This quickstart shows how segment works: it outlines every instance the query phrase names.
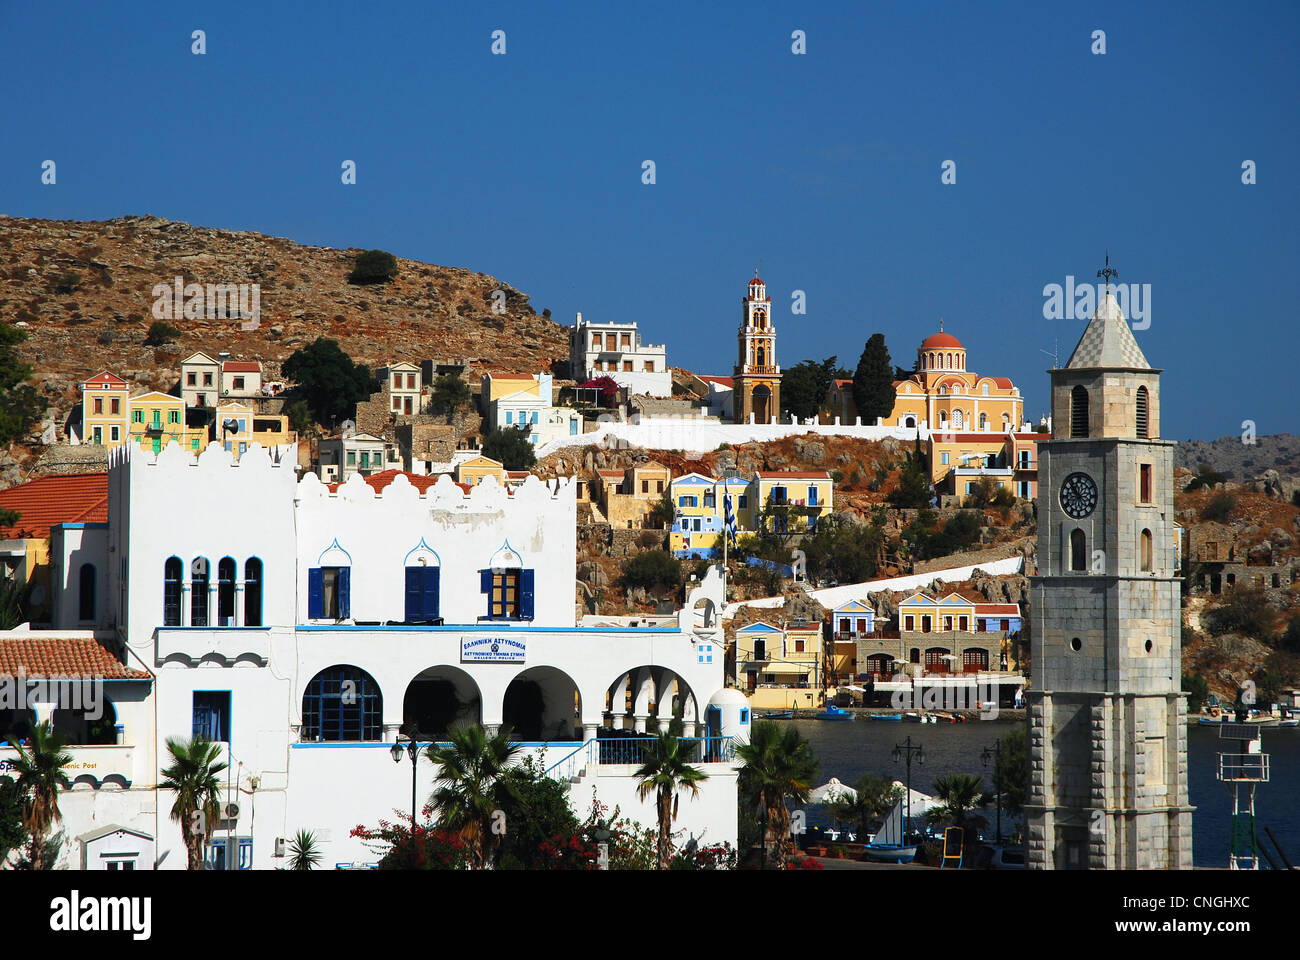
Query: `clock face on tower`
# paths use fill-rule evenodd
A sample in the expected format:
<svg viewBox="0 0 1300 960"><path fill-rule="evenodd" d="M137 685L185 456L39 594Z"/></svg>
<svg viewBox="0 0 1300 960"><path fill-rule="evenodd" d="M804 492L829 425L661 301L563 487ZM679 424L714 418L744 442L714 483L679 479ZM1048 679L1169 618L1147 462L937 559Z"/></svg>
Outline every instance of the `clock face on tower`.
<svg viewBox="0 0 1300 960"><path fill-rule="evenodd" d="M1096 483L1087 473L1075 472L1066 477L1061 487L1060 502L1063 509L1072 518L1081 519L1090 515L1096 507L1098 496Z"/></svg>

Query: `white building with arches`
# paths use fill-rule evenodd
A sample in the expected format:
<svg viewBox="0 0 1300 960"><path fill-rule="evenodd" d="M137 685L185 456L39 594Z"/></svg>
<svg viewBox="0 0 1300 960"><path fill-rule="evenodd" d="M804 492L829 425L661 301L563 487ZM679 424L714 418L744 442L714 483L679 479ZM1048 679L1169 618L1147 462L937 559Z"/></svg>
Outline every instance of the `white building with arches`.
<svg viewBox="0 0 1300 960"><path fill-rule="evenodd" d="M322 840L326 866L374 859L350 829L410 809L412 765L393 763L389 750L401 731L428 743L458 720L507 727L557 775L569 780L574 811L584 815L593 797L650 826L655 802L635 797L636 735L658 730L680 709L689 735L709 737L698 750L709 777L698 799L682 797L678 827L702 843L736 842L737 803L730 737L747 738L749 716L724 711L721 573L712 570L670 627L583 627L575 622L575 482L529 480L508 490L489 479L471 488L440 478L396 474L328 486L311 473L297 479L292 455L275 462L256 444L236 460L215 444L196 457L171 445L155 456L120 450L110 461L107 545L112 628L133 657L153 671L156 724L148 732L150 754L167 764L166 739L202 732L221 743L230 763L229 816L217 825L210 859L259 868L276 867L277 840L309 828ZM161 868L184 868L181 827L167 818L171 796L159 793L156 844ZM421 759L416 770L420 802L432 792L435 766ZM159 504L203 504L175 519L159 514ZM107 807L76 835L120 819Z"/></svg>

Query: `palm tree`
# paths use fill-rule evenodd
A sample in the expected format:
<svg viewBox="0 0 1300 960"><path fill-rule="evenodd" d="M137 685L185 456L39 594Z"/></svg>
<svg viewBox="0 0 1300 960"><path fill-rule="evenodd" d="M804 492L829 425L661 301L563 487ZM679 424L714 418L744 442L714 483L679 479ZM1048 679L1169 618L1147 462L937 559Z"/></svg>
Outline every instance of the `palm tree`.
<svg viewBox="0 0 1300 960"><path fill-rule="evenodd" d="M643 802L650 793L655 793L658 828L657 851L657 869L666 870L672 854L672 823L676 820L678 809L678 789L686 789L696 798L699 794L699 783L709 778L701 769L690 765L681 744L682 721L676 716L656 739L643 744L647 759L634 774L638 781L638 796Z"/></svg>
<svg viewBox="0 0 1300 960"><path fill-rule="evenodd" d="M510 742L508 727L491 736L480 725L456 725L448 730L449 745L429 748L429 760L440 765L431 804L438 817L439 825L458 831L470 845L473 868L482 870L489 861L489 845L502 791L509 791L511 787L508 765L521 749L521 745Z"/></svg>
<svg viewBox="0 0 1300 960"><path fill-rule="evenodd" d="M206 845L220 816L219 792L220 788L219 774L227 768L227 763L218 762L221 747L200 734L191 739L167 738L166 745L172 759L172 765L163 770L159 788L175 791L176 797L170 812L170 818L180 824L187 850L187 870L202 870Z"/></svg>
<svg viewBox="0 0 1300 960"><path fill-rule="evenodd" d="M764 823L763 857L766 866L769 843L773 845L774 867L783 870L791 853L790 814L786 804L787 798L803 803L807 801L819 767L809 745L792 726L781 726L771 722L754 724L749 743L737 747L737 754L744 763L739 775L739 786L744 796L762 812Z"/></svg>
<svg viewBox="0 0 1300 960"><path fill-rule="evenodd" d="M956 774L939 778L934 782L935 800L939 802L926 811L925 817L928 824L932 826L948 822L953 826L963 829L963 853L968 851L975 838L976 831L988 824L986 818L974 812L975 808L987 806L991 798L982 791L983 782L979 775Z"/></svg>
<svg viewBox="0 0 1300 960"><path fill-rule="evenodd" d="M295 871L306 871L314 869L319 863L322 858L316 836L311 830L299 829L290 845L291 858L289 869Z"/></svg>
<svg viewBox="0 0 1300 960"><path fill-rule="evenodd" d="M11 772L20 795L24 797L23 824L29 839L30 860L34 869L48 869L51 854L57 855L57 849L50 851L45 841L50 827L62 819L57 797L59 789L71 789L71 782L63 769L74 758L63 750L64 740L52 730L51 723L47 719L31 728L30 747L26 749L16 738L8 741L17 752L17 758L11 761Z"/></svg>
<svg viewBox="0 0 1300 960"><path fill-rule="evenodd" d="M854 786L856 794L851 797L845 794L828 804L828 811L837 822L855 824L858 841L865 843L874 821L886 815L903 797L903 789L882 776L867 773L860 777Z"/></svg>

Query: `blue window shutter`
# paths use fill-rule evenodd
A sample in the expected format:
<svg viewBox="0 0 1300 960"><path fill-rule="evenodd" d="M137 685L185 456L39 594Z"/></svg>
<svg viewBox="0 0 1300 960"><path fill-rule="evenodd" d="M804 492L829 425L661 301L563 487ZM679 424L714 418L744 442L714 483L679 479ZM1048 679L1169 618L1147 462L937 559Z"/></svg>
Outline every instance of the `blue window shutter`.
<svg viewBox="0 0 1300 960"><path fill-rule="evenodd" d="M440 615L440 567L423 567L423 610L425 619L437 619Z"/></svg>
<svg viewBox="0 0 1300 960"><path fill-rule="evenodd" d="M409 621L424 619L424 608L421 577L422 568L418 566L405 567L405 619Z"/></svg>
<svg viewBox="0 0 1300 960"><path fill-rule="evenodd" d="M522 569L520 573L520 618L526 620L532 620L534 616L534 569Z"/></svg>
<svg viewBox="0 0 1300 960"><path fill-rule="evenodd" d="M339 619L347 619L351 618L350 605L350 567L345 566L338 568L338 597Z"/></svg>
<svg viewBox="0 0 1300 960"><path fill-rule="evenodd" d="M489 568L480 570L481 592L490 595L492 588L492 570Z"/></svg>
<svg viewBox="0 0 1300 960"><path fill-rule="evenodd" d="M308 619L320 619L324 617L323 606L323 568L310 568L309 573L308 598Z"/></svg>

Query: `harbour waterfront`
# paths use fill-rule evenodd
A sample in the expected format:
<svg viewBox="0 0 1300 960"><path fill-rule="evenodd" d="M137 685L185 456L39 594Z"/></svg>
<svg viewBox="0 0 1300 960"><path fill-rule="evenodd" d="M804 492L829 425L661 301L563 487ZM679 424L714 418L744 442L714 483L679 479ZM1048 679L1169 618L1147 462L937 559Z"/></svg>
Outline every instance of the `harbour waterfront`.
<svg viewBox="0 0 1300 960"><path fill-rule="evenodd" d="M913 743L925 746L925 763L912 766L912 788L929 794L937 777L962 773L983 775L987 789L991 790L991 772L980 763L981 751L1016 728L1016 723L999 721L928 725L872 722L860 716L854 723L827 723L810 720L774 721L792 724L811 744L820 764L819 785L834 777L849 785L866 772L902 781L905 777L904 765L890 759L894 746L910 735ZM1217 754L1222 748L1216 729L1191 724L1188 735L1189 793L1195 809L1193 856L1196 867L1226 867L1229 844L1231 799L1227 786L1216 780ZM1271 780L1258 788L1256 803L1258 836L1267 843L1263 828L1269 826L1291 861L1300 866L1300 728L1263 727L1263 750L1270 755ZM834 826L823 806L808 807L809 826ZM987 812L991 832L996 818L992 803ZM1009 836L1010 824L1004 815L1003 833Z"/></svg>

